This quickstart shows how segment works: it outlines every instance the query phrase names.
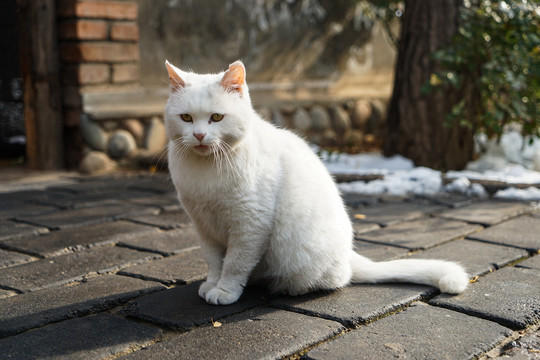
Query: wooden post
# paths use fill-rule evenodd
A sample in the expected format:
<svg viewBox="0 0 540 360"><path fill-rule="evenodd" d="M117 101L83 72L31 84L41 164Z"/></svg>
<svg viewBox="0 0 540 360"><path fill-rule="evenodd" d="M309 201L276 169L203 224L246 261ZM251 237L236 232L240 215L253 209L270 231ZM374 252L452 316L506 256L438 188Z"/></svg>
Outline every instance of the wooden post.
<svg viewBox="0 0 540 360"><path fill-rule="evenodd" d="M17 0L18 17L17 17L20 48L21 70L23 77L23 97L27 144L27 166L32 169L49 170L60 169L64 167L63 121L61 99L61 89L59 75L58 42L56 24L56 0Z"/></svg>

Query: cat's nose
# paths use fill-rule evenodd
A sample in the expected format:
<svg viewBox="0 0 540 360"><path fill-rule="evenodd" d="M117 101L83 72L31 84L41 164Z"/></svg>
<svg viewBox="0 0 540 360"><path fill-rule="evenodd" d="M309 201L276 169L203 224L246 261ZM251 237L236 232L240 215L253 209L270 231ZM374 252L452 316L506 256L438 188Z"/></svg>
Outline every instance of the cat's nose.
<svg viewBox="0 0 540 360"><path fill-rule="evenodd" d="M200 141L202 141L206 134L204 133L193 133L194 136Z"/></svg>

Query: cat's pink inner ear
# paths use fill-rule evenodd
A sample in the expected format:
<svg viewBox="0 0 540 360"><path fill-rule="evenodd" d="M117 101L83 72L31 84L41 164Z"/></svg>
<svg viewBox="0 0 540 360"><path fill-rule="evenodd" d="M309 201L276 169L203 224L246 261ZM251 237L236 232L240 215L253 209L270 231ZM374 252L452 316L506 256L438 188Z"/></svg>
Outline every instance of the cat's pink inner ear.
<svg viewBox="0 0 540 360"><path fill-rule="evenodd" d="M167 60L165 64L167 69L171 87L172 91L176 91L185 86L185 84L183 80L173 67Z"/></svg>
<svg viewBox="0 0 540 360"><path fill-rule="evenodd" d="M228 70L225 73L221 81L221 85L225 90L230 91L236 91L242 93L242 86L245 82L246 74L245 68L242 62L236 61L230 65Z"/></svg>

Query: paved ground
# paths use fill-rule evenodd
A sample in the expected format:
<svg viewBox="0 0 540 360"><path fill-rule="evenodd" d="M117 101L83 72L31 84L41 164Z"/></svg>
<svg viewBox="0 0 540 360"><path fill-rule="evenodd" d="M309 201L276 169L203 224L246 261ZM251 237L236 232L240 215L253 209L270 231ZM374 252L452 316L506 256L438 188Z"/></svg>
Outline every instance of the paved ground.
<svg viewBox="0 0 540 360"><path fill-rule="evenodd" d="M210 306L197 297L197 288L206 271L195 233L186 215L177 203L172 186L165 175L120 175L84 178L68 174L50 177L38 182L0 184L0 359L209 359L246 359L290 357L308 359L372 359L405 358L461 359L509 356L515 359L540 358L540 334L537 329L540 318L540 215L532 204L517 202L476 201L456 196L406 199L347 196L351 217L355 217L356 243L358 252L378 260L401 258L440 258L462 262L477 279L463 295L447 296L430 287L414 285L355 285L339 291L299 297L271 296L262 288L248 288L239 302L229 306Z"/></svg>

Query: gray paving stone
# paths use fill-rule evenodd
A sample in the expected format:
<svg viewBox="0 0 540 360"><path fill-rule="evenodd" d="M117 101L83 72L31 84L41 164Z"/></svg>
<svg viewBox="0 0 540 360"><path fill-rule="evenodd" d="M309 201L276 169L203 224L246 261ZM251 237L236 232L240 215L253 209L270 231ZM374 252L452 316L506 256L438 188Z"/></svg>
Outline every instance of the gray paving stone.
<svg viewBox="0 0 540 360"><path fill-rule="evenodd" d="M417 219L427 215L441 211L444 207L436 205L421 204L409 202L399 202L395 203L385 204L373 207L358 208L353 210L355 212L351 215L358 214L365 215L365 219L358 220L359 223L375 223L381 226L387 226L401 222Z"/></svg>
<svg viewBox="0 0 540 360"><path fill-rule="evenodd" d="M358 240L353 242L356 252L364 256L376 261L380 261L389 260L405 256L409 253L408 249L386 245L377 244L369 242L361 241Z"/></svg>
<svg viewBox="0 0 540 360"><path fill-rule="evenodd" d="M109 221L116 219L127 214L141 214L156 213L160 211L156 208L152 207L146 207L135 205L120 205L108 204L108 205L80 208L72 210L66 210L48 214L32 216L25 216L17 217L17 220L55 230L78 226L87 225Z"/></svg>
<svg viewBox="0 0 540 360"><path fill-rule="evenodd" d="M38 289L61 284L80 279L85 276L100 273L109 272L131 264L135 264L159 257L159 255L113 246L101 247L67 254L48 259L42 259L32 262L0 270L0 286L21 291L33 291Z"/></svg>
<svg viewBox="0 0 540 360"><path fill-rule="evenodd" d="M0 210L0 219L11 219L15 218L19 216L26 216L44 214L57 212L59 209L49 206L39 205L20 202L6 206L3 206Z"/></svg>
<svg viewBox="0 0 540 360"><path fill-rule="evenodd" d="M0 249L0 269L3 268L14 266L37 260L37 258L28 255L15 252L11 251L8 251Z"/></svg>
<svg viewBox="0 0 540 360"><path fill-rule="evenodd" d="M48 232L48 229L44 227L40 227L8 220L0 220L0 241L7 239L13 239L28 236L42 234Z"/></svg>
<svg viewBox="0 0 540 360"><path fill-rule="evenodd" d="M48 288L7 298L0 301L0 337L8 336L51 323L75 317L81 317L93 312L104 311L143 294L165 289L162 285L147 281L115 275L104 275L90 278L85 281L62 286Z"/></svg>
<svg viewBox="0 0 540 360"><path fill-rule="evenodd" d="M184 284L205 279L207 274L207 265L201 253L200 249L189 251L185 251L177 255L134 266L129 267L119 272L119 274L136 277L147 280L157 281L167 285L178 284Z"/></svg>
<svg viewBox="0 0 540 360"><path fill-rule="evenodd" d="M439 259L458 262L465 267L469 275L476 276L484 274L501 267L511 262L527 256L528 254L525 250L512 248L470 240L460 239L436 247L431 249L413 254L410 258Z"/></svg>
<svg viewBox="0 0 540 360"><path fill-rule="evenodd" d="M514 340L504 346L500 347L500 352L496 360L506 360L510 359L515 360L523 360L540 359L540 328L535 330L531 329L517 339Z"/></svg>
<svg viewBox="0 0 540 360"><path fill-rule="evenodd" d="M446 193L440 193L433 195L421 195L417 198L429 200L430 202L452 208L458 208L466 206L473 204L474 200L469 196L462 195L458 194Z"/></svg>
<svg viewBox="0 0 540 360"><path fill-rule="evenodd" d="M473 225L461 222L437 218L425 218L423 219L404 222L366 233L359 234L357 238L363 240L403 247L411 250L418 249L426 249L451 240L465 236L481 229L479 225Z"/></svg>
<svg viewBox="0 0 540 360"><path fill-rule="evenodd" d="M411 284L355 284L330 293L316 293L295 297L286 296L272 300L270 305L280 308L309 314L340 322L348 326L354 326L374 320L412 302L434 294L437 290L431 287Z"/></svg>
<svg viewBox="0 0 540 360"><path fill-rule="evenodd" d="M529 216L520 216L520 217L509 220L476 233L469 236L469 238L494 243L517 247L526 249L530 251L536 252L540 251L540 219Z"/></svg>
<svg viewBox="0 0 540 360"><path fill-rule="evenodd" d="M449 210L438 214L436 216L479 224L487 226L496 224L516 216L533 211L533 208L528 204L521 202L493 201L487 202L480 202L462 208Z"/></svg>
<svg viewBox="0 0 540 360"><path fill-rule="evenodd" d="M132 349L148 345L162 338L163 330L126 320L118 317L103 313L82 318L73 319L50 325L0 340L0 345L3 359L64 359L68 360L108 359L119 354L124 353Z"/></svg>
<svg viewBox="0 0 540 360"><path fill-rule="evenodd" d="M161 194L149 196L140 197L131 199L128 201L138 204L145 205L149 205L158 207L164 211L176 211L181 209L181 206L177 197L176 193L164 193L166 194Z"/></svg>
<svg viewBox="0 0 540 360"><path fill-rule="evenodd" d="M521 262L516 265L518 267L523 267L533 269L540 270L540 256L538 255L536 255L526 260Z"/></svg>
<svg viewBox="0 0 540 360"><path fill-rule="evenodd" d="M9 297L17 295L15 294L18 294L13 291L8 290L0 289L0 299L3 299Z"/></svg>
<svg viewBox="0 0 540 360"><path fill-rule="evenodd" d="M113 191L117 191L119 192L127 190L134 185L141 181L141 178L134 176L125 176L119 177L109 176L107 177L82 179L74 184L66 184L58 186L52 186L46 189L50 191L68 192L74 194L107 193Z"/></svg>
<svg viewBox="0 0 540 360"><path fill-rule="evenodd" d="M130 216L125 219L138 223L158 227L164 230L168 230L183 227L191 223L190 218L184 210L179 209L174 211L169 211L163 212L158 215L150 215Z"/></svg>
<svg viewBox="0 0 540 360"><path fill-rule="evenodd" d="M473 359L489 350L506 337L512 334L510 330L495 323L445 309L428 306L421 303L416 304L396 314L386 317L368 325L352 331L331 341L316 347L307 353L305 359L356 359L383 360L395 358L426 359Z"/></svg>
<svg viewBox="0 0 540 360"><path fill-rule="evenodd" d="M354 233L355 236L359 236L359 234L370 231L376 230L380 228L379 224L362 222L357 220L353 220L352 224Z"/></svg>
<svg viewBox="0 0 540 360"><path fill-rule="evenodd" d="M197 282L186 285L175 287L171 289L147 295L133 302L123 309L124 314L160 325L181 330L187 330L199 325L208 324L215 320L241 312L263 303L265 297L268 296L265 290L258 287L247 287L238 302L225 306L217 306L208 304L198 296L198 289L201 282Z"/></svg>
<svg viewBox="0 0 540 360"><path fill-rule="evenodd" d="M160 194L171 194L175 193L175 189L173 184L169 177L168 173L166 174L153 174L144 178L139 179L130 184L128 188L131 189L145 191L149 191Z"/></svg>
<svg viewBox="0 0 540 360"><path fill-rule="evenodd" d="M365 206L374 206L380 203L377 197L373 196L351 193L343 193L342 197L345 203L349 207L353 207L355 208Z"/></svg>
<svg viewBox="0 0 540 360"><path fill-rule="evenodd" d="M51 198L58 196L66 196L66 193L50 192L42 190L22 190L16 191L4 192L0 193L0 209L8 208L14 204L24 203L28 203L30 204L34 202Z"/></svg>
<svg viewBox="0 0 540 360"><path fill-rule="evenodd" d="M125 199L134 199L138 197L143 197L147 195L147 193L127 190L113 190L107 189L107 191L101 192L85 192L70 194L67 196L53 198L38 202L39 204L44 205L54 206L62 209L66 209L86 207L96 206L106 204L119 204L129 202Z"/></svg>
<svg viewBox="0 0 540 360"><path fill-rule="evenodd" d="M335 322L285 311L265 308L258 308L220 320L221 326L217 327L210 325L201 327L150 347L130 354L122 359L240 359L280 359L292 354L295 354L312 345L332 337L341 332L343 328L340 324Z"/></svg>
<svg viewBox="0 0 540 360"><path fill-rule="evenodd" d="M141 236L133 237L122 240L119 245L135 249L154 252L165 255L165 256L177 254L183 251L200 247L199 244L198 236L195 230L192 226L187 226L184 228L162 232L141 234Z"/></svg>
<svg viewBox="0 0 540 360"><path fill-rule="evenodd" d="M88 225L75 228L68 228L58 231L54 231L41 236L28 237L20 239L6 240L0 242L1 246L12 249L44 257L50 257L98 245L111 244L136 238L139 236L147 236L158 235L159 231L154 228L124 221L114 221L112 222Z"/></svg>
<svg viewBox="0 0 540 360"><path fill-rule="evenodd" d="M467 290L458 296L450 297L444 294L438 296L431 300L431 304L441 306L497 322L505 326L515 329L522 329L540 320L540 271L522 268L507 267L480 278L477 282L472 284Z"/></svg>

